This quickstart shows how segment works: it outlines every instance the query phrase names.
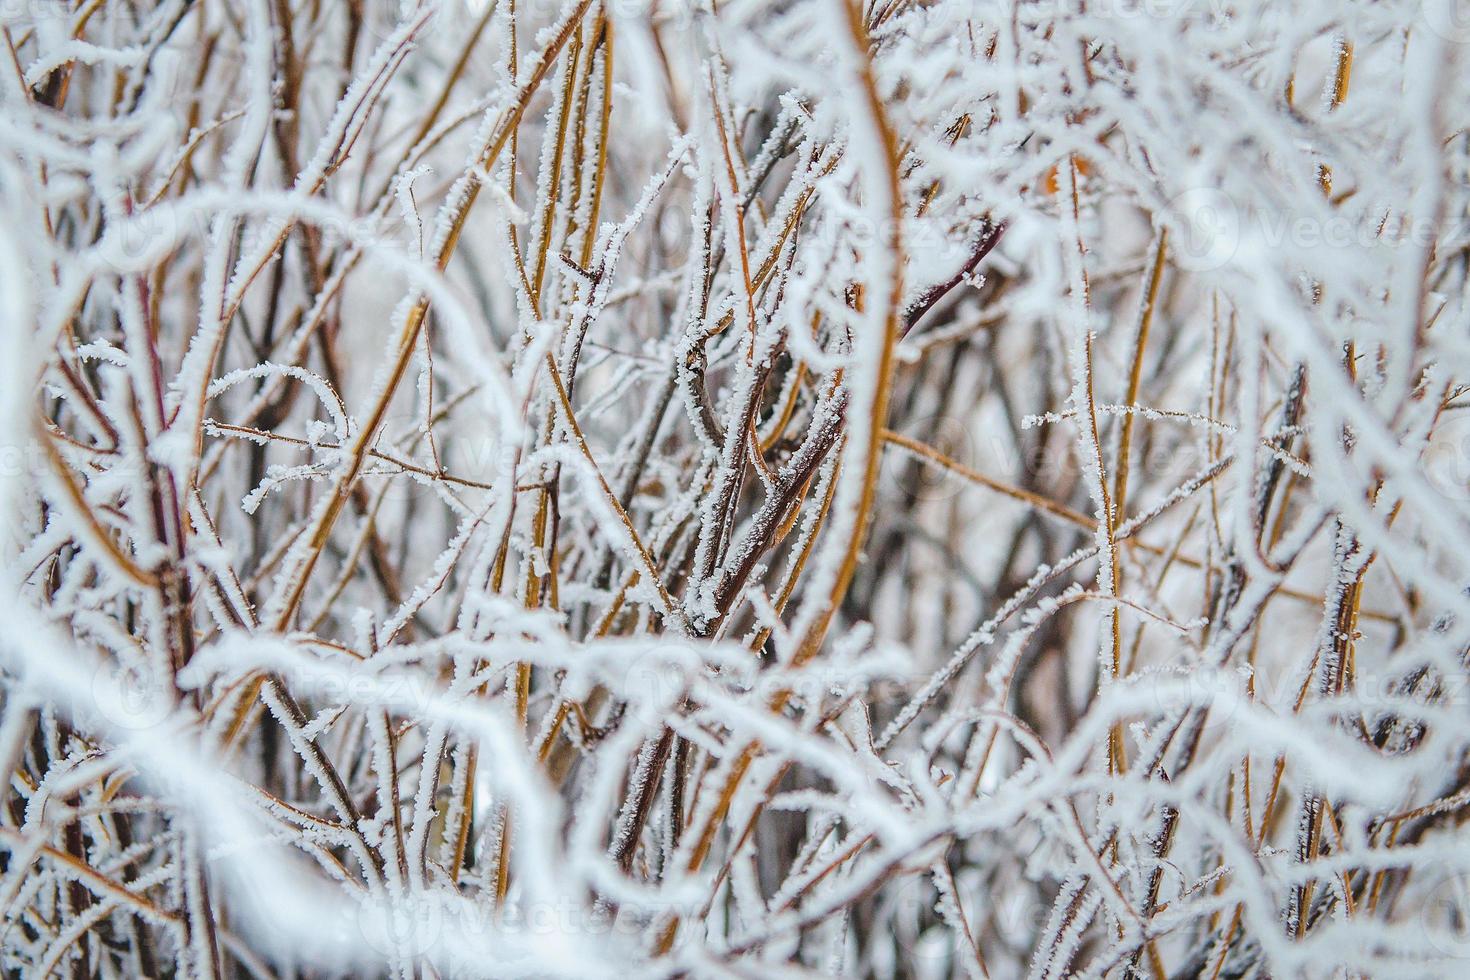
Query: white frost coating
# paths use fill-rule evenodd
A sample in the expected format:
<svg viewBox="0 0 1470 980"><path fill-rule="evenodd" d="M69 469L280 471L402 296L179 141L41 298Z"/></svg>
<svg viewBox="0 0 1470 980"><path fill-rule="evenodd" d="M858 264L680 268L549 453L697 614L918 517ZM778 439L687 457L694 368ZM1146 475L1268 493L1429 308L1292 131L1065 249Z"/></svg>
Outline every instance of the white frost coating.
<svg viewBox="0 0 1470 980"><path fill-rule="evenodd" d="M8 976L629 976L1080 977L1456 976L1464 970L1470 788L1470 342L1469 33L1450 2L1039 3L1021 0L567 3L21 3L1 12L14 68L0 94L0 705L0 970Z"/></svg>

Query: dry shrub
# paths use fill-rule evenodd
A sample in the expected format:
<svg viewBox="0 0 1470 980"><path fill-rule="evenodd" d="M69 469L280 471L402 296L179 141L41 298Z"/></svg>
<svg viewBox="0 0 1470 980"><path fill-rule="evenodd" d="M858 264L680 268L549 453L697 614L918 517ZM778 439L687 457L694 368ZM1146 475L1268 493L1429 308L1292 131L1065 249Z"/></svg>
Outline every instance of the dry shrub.
<svg viewBox="0 0 1470 980"><path fill-rule="evenodd" d="M1467 309L1467 26L1452 0L929 0L655 1L13 0L0 6L9 57L0 86L0 270L3 581L0 855L6 975L257 977L578 975L1119 977L1458 976L1466 972L1470 522Z"/></svg>

